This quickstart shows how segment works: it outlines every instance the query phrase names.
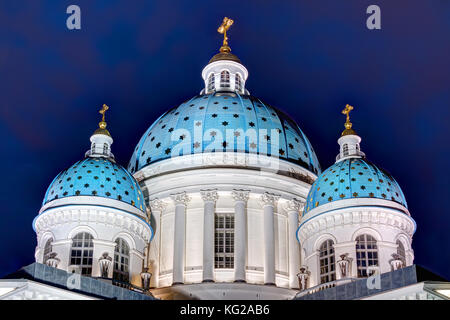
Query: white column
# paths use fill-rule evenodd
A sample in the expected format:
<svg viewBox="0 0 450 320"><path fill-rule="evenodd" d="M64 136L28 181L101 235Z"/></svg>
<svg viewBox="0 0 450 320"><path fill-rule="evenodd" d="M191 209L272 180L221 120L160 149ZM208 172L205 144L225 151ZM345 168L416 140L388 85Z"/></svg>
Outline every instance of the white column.
<svg viewBox="0 0 450 320"><path fill-rule="evenodd" d="M187 204L190 200L185 191L177 194L171 195L171 197L175 204L174 239L174 246L173 269L173 284L179 284L184 282L185 256L185 236L186 220L185 213Z"/></svg>
<svg viewBox="0 0 450 320"><path fill-rule="evenodd" d="M150 287L159 287L159 278L160 258L161 226L161 213L166 209L167 204L157 198L149 201L151 210L151 214L154 222L154 236L152 241L150 244L150 249L148 255L147 267L152 274L151 280Z"/></svg>
<svg viewBox="0 0 450 320"><path fill-rule="evenodd" d="M384 273L389 272L391 271L391 267L390 260L392 259L392 255L393 253L397 253L397 247L396 243L387 242L383 241L377 241L378 253L378 265L380 268L380 273Z"/></svg>
<svg viewBox="0 0 450 320"><path fill-rule="evenodd" d="M341 255L346 255L346 259L348 260L349 269L346 276L349 277L357 277L356 251L356 241L350 241L346 242L336 243L333 246L335 254L335 261L341 260ZM337 269L340 267L336 263L336 279L341 279L342 277L341 271Z"/></svg>
<svg viewBox="0 0 450 320"><path fill-rule="evenodd" d="M215 204L218 198L218 194L216 190L202 190L201 195L204 202L204 214L203 237L203 282L214 282L214 233L215 228L214 224L215 212Z"/></svg>
<svg viewBox="0 0 450 320"><path fill-rule="evenodd" d="M299 286L297 275L300 270L300 247L296 237L296 234L299 223L299 211L303 208L303 204L299 201L295 199L288 201L288 202L285 208L288 214L288 235L289 257L289 284L290 288L298 288Z"/></svg>
<svg viewBox="0 0 450 320"><path fill-rule="evenodd" d="M235 256L234 261L235 282L246 282L246 272L247 240L246 236L247 226L247 219L245 210L246 206L249 196L249 190L233 190L232 195L235 202L235 229L234 248L234 252Z"/></svg>
<svg viewBox="0 0 450 320"><path fill-rule="evenodd" d="M101 258L104 253L107 253L110 258L111 256L113 262L116 243L112 241L93 239L93 253L92 276L95 277L101 277L101 272L99 264L99 258ZM108 271L108 278L112 278L113 274L113 265L112 263Z"/></svg>
<svg viewBox="0 0 450 320"><path fill-rule="evenodd" d="M130 276L130 283L136 286L141 287L142 285L141 275L144 257L143 253L140 252L134 249L133 249L131 250L130 251L129 270Z"/></svg>
<svg viewBox="0 0 450 320"><path fill-rule="evenodd" d="M58 253L56 257L60 259L60 261L58 265L58 269L62 269L63 270L68 271L68 267L70 264L70 255L71 251L72 239L68 239L64 240L54 241L52 243L52 252Z"/></svg>
<svg viewBox="0 0 450 320"><path fill-rule="evenodd" d="M263 205L264 211L264 218L263 216L264 224L264 266L264 281L266 285L275 285L275 247L274 224L274 210L278 200L280 196L272 194L266 192L261 196L261 200Z"/></svg>

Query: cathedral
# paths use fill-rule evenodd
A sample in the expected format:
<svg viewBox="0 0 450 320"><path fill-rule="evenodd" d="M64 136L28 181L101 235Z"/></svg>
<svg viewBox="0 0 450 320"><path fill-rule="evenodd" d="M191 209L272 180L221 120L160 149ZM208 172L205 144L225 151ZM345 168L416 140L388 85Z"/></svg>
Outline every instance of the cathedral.
<svg viewBox="0 0 450 320"><path fill-rule="evenodd" d="M322 169L310 141L295 121L281 110L262 101L246 89L249 72L237 56L231 52L226 33L234 22L226 17L217 31L224 36L222 46L202 70L204 88L190 99L167 111L145 130L125 168L116 162L113 152L113 137L107 127L108 105L102 105L100 124L90 137L90 148L79 160L54 178L44 195L41 209L32 223L37 239L34 264L0 280L0 299L216 299L281 300L343 299L449 299L450 283L432 277L414 263L412 241L416 226L400 186L392 175L365 156L361 138L351 123L352 105L343 106L342 116L343 132L336 132L337 142L335 163L327 169Z"/></svg>

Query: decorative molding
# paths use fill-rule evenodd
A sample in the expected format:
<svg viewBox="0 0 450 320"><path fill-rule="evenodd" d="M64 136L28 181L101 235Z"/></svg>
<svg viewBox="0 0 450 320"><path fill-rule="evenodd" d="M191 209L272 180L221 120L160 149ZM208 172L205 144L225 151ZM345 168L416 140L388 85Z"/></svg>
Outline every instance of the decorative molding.
<svg viewBox="0 0 450 320"><path fill-rule="evenodd" d="M170 195L171 199L174 201L175 205L182 205L187 206L188 203L191 199L187 194L186 192L181 192L179 193Z"/></svg>
<svg viewBox="0 0 450 320"><path fill-rule="evenodd" d="M232 196L234 200L234 201L239 202L237 201L247 202L249 198L250 191L249 190L235 189L232 192Z"/></svg>
<svg viewBox="0 0 450 320"><path fill-rule="evenodd" d="M219 196L218 195L217 189L210 189L208 190L200 190L200 193L204 202L215 202L217 201Z"/></svg>
<svg viewBox="0 0 450 320"><path fill-rule="evenodd" d="M275 207L280 196L266 192L265 193L261 195L261 201L264 207L265 206L271 206Z"/></svg>
<svg viewBox="0 0 450 320"><path fill-rule="evenodd" d="M287 201L285 207L284 207L287 212L291 212L295 211L296 212L300 212L304 207L304 203L297 199L294 199Z"/></svg>
<svg viewBox="0 0 450 320"><path fill-rule="evenodd" d="M167 203L166 203L161 200L157 198L154 199L149 201L150 208L152 212L158 211L161 212L165 210L167 206Z"/></svg>
<svg viewBox="0 0 450 320"><path fill-rule="evenodd" d="M102 211L88 208L90 209L79 209L53 210L42 213L35 221L35 227L38 237L41 237L41 233L53 228L60 228L63 224L75 223L78 225L69 228L73 231L76 227L94 225L98 223L113 227L117 227L139 238L145 242L149 242L151 235L151 231L149 226L139 218L129 214L122 213L119 211ZM64 242L56 241L52 245L56 245ZM71 239L67 240L61 240L70 243Z"/></svg>
<svg viewBox="0 0 450 320"><path fill-rule="evenodd" d="M327 213L308 220L301 225L298 234L300 241L302 242L322 231L326 231L331 232L336 227L361 225L363 227L370 223L370 226L379 225L389 226L400 230L412 237L414 230L414 225L410 217L402 213L392 213L384 211L362 211L351 211Z"/></svg>

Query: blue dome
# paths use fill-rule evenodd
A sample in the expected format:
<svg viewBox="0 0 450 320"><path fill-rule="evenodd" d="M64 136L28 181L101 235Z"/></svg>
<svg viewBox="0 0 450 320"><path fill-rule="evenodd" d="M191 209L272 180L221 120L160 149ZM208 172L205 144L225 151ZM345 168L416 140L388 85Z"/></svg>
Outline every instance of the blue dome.
<svg viewBox="0 0 450 320"><path fill-rule="evenodd" d="M54 200L68 197L79 196L94 196L118 200L132 205L145 213L145 206L143 196L139 186L135 179L121 166L105 158L90 158L88 157L76 163L69 168L61 172L52 182L47 191L43 201L43 205Z"/></svg>
<svg viewBox="0 0 450 320"><path fill-rule="evenodd" d="M262 102L253 96L230 93L214 93L216 94L199 95L162 115L144 134L137 145L129 163L128 170L133 173L152 163L172 157L172 149L176 146L181 150L176 156L198 153L204 153L217 151L240 152L270 155L272 144L277 140L280 141L272 147L279 153L278 157L299 165L316 174L320 174L320 165L311 144L296 123L289 117L280 111ZM244 142L237 131L229 139L226 134L227 129L242 129L245 134L249 128L257 131L255 139L247 137ZM279 139L269 139L272 129L278 131ZM258 136L261 129L267 129L267 135ZM172 140L172 134L177 134L176 138ZM183 148L179 147L181 143L185 143Z"/></svg>
<svg viewBox="0 0 450 320"><path fill-rule="evenodd" d="M327 203L346 199L359 198L375 198L388 200L396 202L407 208L407 204L401 188L392 176L388 173L367 160L362 158L349 158L336 163L322 173L313 184L307 197L305 209L303 215L314 208Z"/></svg>

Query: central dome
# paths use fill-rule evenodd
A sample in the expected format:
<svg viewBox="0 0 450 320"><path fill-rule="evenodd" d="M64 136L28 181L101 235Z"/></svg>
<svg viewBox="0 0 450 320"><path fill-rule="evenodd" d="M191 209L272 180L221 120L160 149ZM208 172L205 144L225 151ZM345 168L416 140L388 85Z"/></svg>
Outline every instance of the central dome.
<svg viewBox="0 0 450 320"><path fill-rule="evenodd" d="M252 153L278 157L282 159L296 164L316 174L320 174L320 166L313 148L305 135L295 122L285 114L250 95L242 95L238 93L222 92L198 95L165 113L151 125L141 138L133 153L128 168L131 173L135 173L144 167L153 163L173 157L198 153L223 152Z"/></svg>

